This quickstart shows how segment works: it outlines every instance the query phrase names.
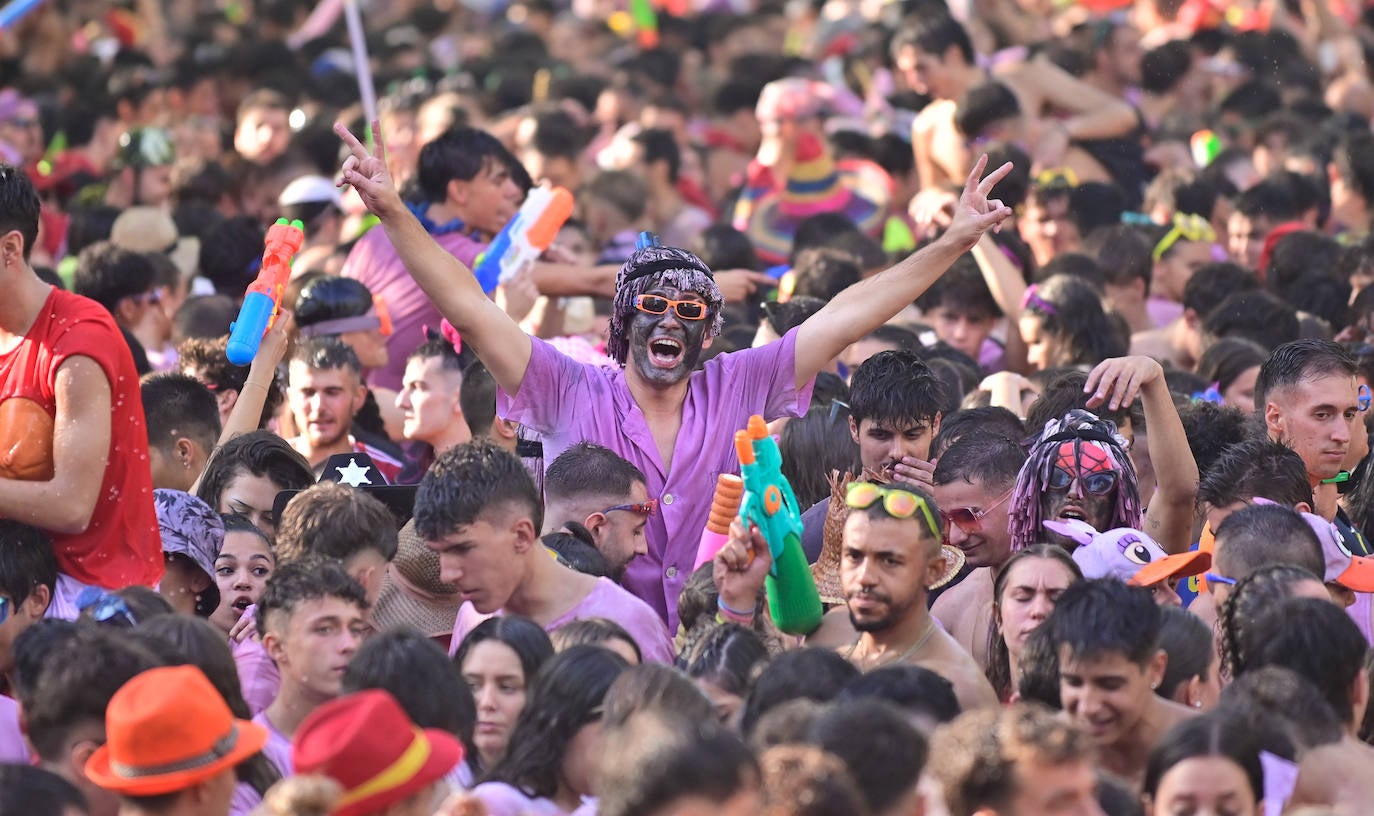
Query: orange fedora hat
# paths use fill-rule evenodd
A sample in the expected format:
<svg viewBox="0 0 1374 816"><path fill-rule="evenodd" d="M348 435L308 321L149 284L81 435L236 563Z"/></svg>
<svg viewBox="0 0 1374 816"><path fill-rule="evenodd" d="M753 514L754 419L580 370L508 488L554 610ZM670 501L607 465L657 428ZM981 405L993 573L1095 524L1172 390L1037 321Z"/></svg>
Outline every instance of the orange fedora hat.
<svg viewBox="0 0 1374 816"><path fill-rule="evenodd" d="M131 678L112 698L106 712L107 743L93 753L86 764L86 775L99 787L129 796L150 796L181 791L238 765L261 750L269 735L264 727L234 718L226 702L198 667L190 666L155 668Z"/></svg>
<svg viewBox="0 0 1374 816"><path fill-rule="evenodd" d="M462 760L463 748L456 737L440 730L417 728L392 695L385 691L373 689L342 697L321 705L303 721L293 740L292 761L297 773L323 775L336 781L345 789L333 812L333 816L364 816L399 802L446 776Z"/></svg>

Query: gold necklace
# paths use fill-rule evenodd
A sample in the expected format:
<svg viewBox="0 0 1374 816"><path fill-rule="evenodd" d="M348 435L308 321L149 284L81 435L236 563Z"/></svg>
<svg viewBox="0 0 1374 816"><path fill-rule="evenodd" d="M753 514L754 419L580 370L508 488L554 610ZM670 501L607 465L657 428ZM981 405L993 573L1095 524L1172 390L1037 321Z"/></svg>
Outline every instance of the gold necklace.
<svg viewBox="0 0 1374 816"><path fill-rule="evenodd" d="M900 663L920 649L932 637L935 627L935 618L929 618L928 624L923 633L914 644L894 659L879 665L890 665ZM862 638L862 632L845 654L845 659L850 661ZM878 664L871 668L879 668Z"/></svg>

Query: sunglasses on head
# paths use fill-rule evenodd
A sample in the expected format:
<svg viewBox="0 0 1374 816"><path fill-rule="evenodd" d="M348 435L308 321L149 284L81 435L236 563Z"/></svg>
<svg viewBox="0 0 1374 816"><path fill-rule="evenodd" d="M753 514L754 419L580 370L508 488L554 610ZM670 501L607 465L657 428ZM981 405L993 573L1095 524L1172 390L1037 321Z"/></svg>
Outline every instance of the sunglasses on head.
<svg viewBox="0 0 1374 816"><path fill-rule="evenodd" d="M1038 190L1067 190L1079 186L1079 180L1076 174L1071 168L1065 167L1047 169L1037 173L1033 181L1033 186Z"/></svg>
<svg viewBox="0 0 1374 816"><path fill-rule="evenodd" d="M656 514L659 503L657 499L650 499L644 502L621 504L609 507L600 512L604 515L614 511L627 511L646 516L652 516Z"/></svg>
<svg viewBox="0 0 1374 816"><path fill-rule="evenodd" d="M658 295L644 294L636 297L634 303L635 307L640 311L650 314L659 315L665 314L671 307L679 318L692 321L705 319L707 311L707 305L703 302L691 300L673 300Z"/></svg>
<svg viewBox="0 0 1374 816"><path fill-rule="evenodd" d="M1077 477L1083 489L1090 494L1099 496L1109 494L1118 483L1118 475L1111 471L1101 471ZM1056 466L1051 472L1046 490L1053 492L1067 492L1076 478L1071 472Z"/></svg>
<svg viewBox="0 0 1374 816"><path fill-rule="evenodd" d="M953 525L958 527L967 534L975 534L982 531L982 520L994 510L1008 500L1014 490L1009 490L992 504L980 510L967 507L954 508L947 511L942 510L940 514L947 526Z"/></svg>
<svg viewBox="0 0 1374 816"><path fill-rule="evenodd" d="M96 587L85 587L78 596L76 604L82 614L89 610L93 621L123 627L133 627L137 625L137 621L130 608L123 598Z"/></svg>
<svg viewBox="0 0 1374 816"><path fill-rule="evenodd" d="M847 489L846 502L848 507L856 509L866 509L881 500L885 511L894 518L905 519L913 516L920 510L933 536L939 540L943 536L927 501L922 497L909 491L895 488L887 488L867 482L852 482Z"/></svg>
<svg viewBox="0 0 1374 816"><path fill-rule="evenodd" d="M1218 239L1215 232L1209 221L1195 214L1178 213L1174 217L1171 227L1154 247L1152 254L1153 260L1158 261L1181 239L1193 242L1202 242L1213 243Z"/></svg>

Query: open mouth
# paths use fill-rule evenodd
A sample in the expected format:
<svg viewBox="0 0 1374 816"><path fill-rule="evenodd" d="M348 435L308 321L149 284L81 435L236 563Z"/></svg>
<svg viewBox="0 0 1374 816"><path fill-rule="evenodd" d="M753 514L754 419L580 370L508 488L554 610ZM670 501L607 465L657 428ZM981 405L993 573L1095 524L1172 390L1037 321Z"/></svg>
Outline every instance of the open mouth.
<svg viewBox="0 0 1374 816"><path fill-rule="evenodd" d="M649 358L652 365L659 368L670 369L679 365L682 360L684 351L683 344L679 341L672 338L661 337L650 340L648 344Z"/></svg>
<svg viewBox="0 0 1374 816"><path fill-rule="evenodd" d="M252 599L246 596L241 596L233 601L231 607L240 614L246 611L248 607L252 605Z"/></svg>
<svg viewBox="0 0 1374 816"><path fill-rule="evenodd" d="M1062 520L1077 520L1087 522L1087 515L1080 509L1073 507L1066 507L1060 511L1058 517Z"/></svg>

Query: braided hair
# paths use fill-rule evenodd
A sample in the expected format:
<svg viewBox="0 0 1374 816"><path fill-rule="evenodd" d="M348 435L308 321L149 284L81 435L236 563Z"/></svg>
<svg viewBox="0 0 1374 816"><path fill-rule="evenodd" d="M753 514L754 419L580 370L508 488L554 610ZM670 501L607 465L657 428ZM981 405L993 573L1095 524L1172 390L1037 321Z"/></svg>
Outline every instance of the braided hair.
<svg viewBox="0 0 1374 816"><path fill-rule="evenodd" d="M1033 443L1027 460L1019 472L1012 495L1009 514L1012 550L1017 551L1035 543L1042 535L1042 514L1041 499L1063 443L1073 442L1076 458L1083 442L1091 442L1103 448L1118 476L1116 503L1111 520L1106 529L1124 527L1139 528L1142 514L1135 470L1128 453L1126 440L1119 434L1115 423L1105 420L1086 410L1074 409L1058 420L1052 420L1046 424L1038 440Z"/></svg>
<svg viewBox="0 0 1374 816"><path fill-rule="evenodd" d="M1247 656L1245 652L1247 626L1253 623L1267 611L1292 596L1292 587L1303 580L1318 581L1322 580L1302 567L1288 564L1274 564L1257 570L1236 582L1219 611L1217 624L1220 634L1221 673L1224 678L1233 679L1245 671Z"/></svg>
<svg viewBox="0 0 1374 816"><path fill-rule="evenodd" d="M606 348L608 355L623 366L627 359L629 327L634 315L636 298L658 285L669 285L683 292L692 292L702 296L707 304L707 317L711 322L706 336L713 337L721 332L723 325L722 311L724 299L709 267L695 255L685 250L670 247L652 246L635 251L617 274L616 291L611 317Z"/></svg>

